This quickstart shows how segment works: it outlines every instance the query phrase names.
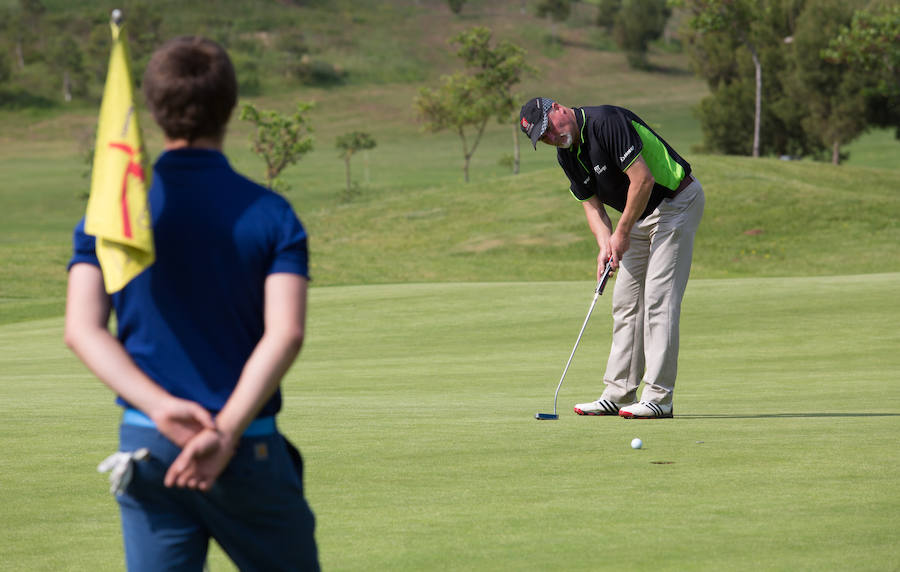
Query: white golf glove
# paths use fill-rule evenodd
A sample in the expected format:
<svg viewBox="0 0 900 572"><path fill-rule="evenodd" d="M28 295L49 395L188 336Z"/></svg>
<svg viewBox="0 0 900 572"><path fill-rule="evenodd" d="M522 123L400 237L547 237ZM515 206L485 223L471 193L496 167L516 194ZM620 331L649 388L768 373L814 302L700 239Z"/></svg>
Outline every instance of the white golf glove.
<svg viewBox="0 0 900 572"><path fill-rule="evenodd" d="M123 494L131 480L133 475L133 465L135 461L141 461L149 457L149 450L145 447L132 452L117 452L111 455L101 462L97 468L98 472L103 473L111 471L109 478L110 484L110 494L119 495Z"/></svg>

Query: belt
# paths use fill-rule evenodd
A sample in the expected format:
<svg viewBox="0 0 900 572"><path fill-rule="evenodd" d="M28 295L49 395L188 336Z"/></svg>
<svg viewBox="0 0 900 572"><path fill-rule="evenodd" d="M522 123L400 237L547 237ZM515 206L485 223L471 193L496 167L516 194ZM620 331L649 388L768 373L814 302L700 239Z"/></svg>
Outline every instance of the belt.
<svg viewBox="0 0 900 572"><path fill-rule="evenodd" d="M244 432L243 436L251 437L275 434L277 430L274 416L268 416L254 419ZM156 428L155 423L146 414L136 409L128 408L123 412L122 424L141 427Z"/></svg>
<svg viewBox="0 0 900 572"><path fill-rule="evenodd" d="M692 175L688 174L681 181L677 189L669 194L668 198L671 199L675 198L675 197L692 183L695 181Z"/></svg>

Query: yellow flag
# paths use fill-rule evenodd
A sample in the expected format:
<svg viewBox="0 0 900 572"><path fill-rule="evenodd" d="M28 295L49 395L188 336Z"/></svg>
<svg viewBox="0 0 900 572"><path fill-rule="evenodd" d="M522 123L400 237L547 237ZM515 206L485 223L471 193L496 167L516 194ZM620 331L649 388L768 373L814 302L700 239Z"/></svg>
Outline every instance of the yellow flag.
<svg viewBox="0 0 900 572"><path fill-rule="evenodd" d="M146 166L146 155L134 102L132 76L126 34L119 23L119 14L115 13L111 24L113 44L98 122L90 195L86 211L85 232L96 237L96 251L101 267L107 293L113 293L122 289L128 282L153 263L155 258L153 237L147 198L151 172Z"/></svg>

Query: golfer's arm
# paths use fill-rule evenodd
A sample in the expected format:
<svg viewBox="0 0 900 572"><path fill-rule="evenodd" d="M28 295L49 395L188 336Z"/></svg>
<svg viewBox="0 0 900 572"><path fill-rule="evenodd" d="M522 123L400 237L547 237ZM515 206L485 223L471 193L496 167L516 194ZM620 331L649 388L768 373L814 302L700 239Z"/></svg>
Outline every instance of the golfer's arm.
<svg viewBox="0 0 900 572"><path fill-rule="evenodd" d="M591 231L596 238L598 245L602 249L607 247L612 231L612 222L605 210L604 205L596 195L591 197L582 203L587 221Z"/></svg>
<svg viewBox="0 0 900 572"><path fill-rule="evenodd" d="M645 209L651 195L655 180L650 170L642 156L638 156L636 160L624 171L629 179L629 185L626 204L622 214L616 226L616 231L627 236L638 219Z"/></svg>
<svg viewBox="0 0 900 572"><path fill-rule="evenodd" d="M70 269L68 281L64 333L64 342L90 370L106 385L132 405L152 416L152 408L172 396L138 368L119 341L108 330L108 322L111 310L110 298L105 292L101 270L92 264L78 263Z"/></svg>
<svg viewBox="0 0 900 572"><path fill-rule="evenodd" d="M284 273L276 273L268 276L265 283L264 318L264 333L245 365L237 385L216 420L217 429L235 443L259 411L277 389L283 377L299 353L303 342L305 321L307 292L307 279L299 275Z"/></svg>

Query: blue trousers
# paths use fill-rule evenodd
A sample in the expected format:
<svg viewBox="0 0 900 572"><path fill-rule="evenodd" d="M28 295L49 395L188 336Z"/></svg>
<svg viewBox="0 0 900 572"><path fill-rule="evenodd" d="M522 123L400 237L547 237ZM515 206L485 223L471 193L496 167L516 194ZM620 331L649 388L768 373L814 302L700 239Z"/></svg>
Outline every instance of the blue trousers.
<svg viewBox="0 0 900 572"><path fill-rule="evenodd" d="M117 497L120 508L128 571L201 571L206 559L210 537L215 539L241 571L319 571L319 564L314 534L315 518L303 495L301 458L299 452L279 433L242 438L233 458L211 489L205 493L186 489L168 488L163 485L164 474L181 450L154 428L123 424L120 428L120 451L133 451L145 446L150 452L150 459L135 463L133 479L124 494Z"/></svg>

